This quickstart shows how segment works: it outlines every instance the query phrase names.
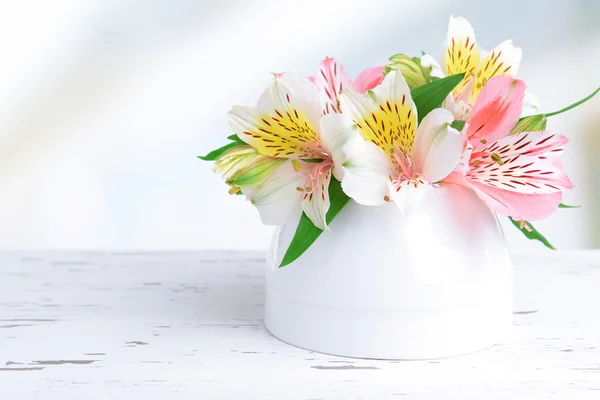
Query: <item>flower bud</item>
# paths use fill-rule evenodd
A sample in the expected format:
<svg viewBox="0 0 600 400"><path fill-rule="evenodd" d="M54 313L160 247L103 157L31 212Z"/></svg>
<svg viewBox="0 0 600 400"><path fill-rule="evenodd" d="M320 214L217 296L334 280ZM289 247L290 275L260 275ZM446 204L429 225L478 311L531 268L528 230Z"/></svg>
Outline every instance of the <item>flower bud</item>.
<svg viewBox="0 0 600 400"><path fill-rule="evenodd" d="M215 162L214 172L222 176L228 184L239 189L244 187L259 186L267 180L279 165L285 161L284 159L275 158L262 155L253 147L248 145L234 147L223 153Z"/></svg>
<svg viewBox="0 0 600 400"><path fill-rule="evenodd" d="M541 114L525 117L519 120L518 122L511 131L511 134L515 134L523 132L533 132L542 131L546 129L546 125L547 121L545 115Z"/></svg>
<svg viewBox="0 0 600 400"><path fill-rule="evenodd" d="M426 68L422 67L420 59L416 57L412 57L402 54L397 54L390 57L391 63L384 67L384 74L386 74L393 70L401 72L411 90L423 85L429 82L431 78L430 75L431 68Z"/></svg>

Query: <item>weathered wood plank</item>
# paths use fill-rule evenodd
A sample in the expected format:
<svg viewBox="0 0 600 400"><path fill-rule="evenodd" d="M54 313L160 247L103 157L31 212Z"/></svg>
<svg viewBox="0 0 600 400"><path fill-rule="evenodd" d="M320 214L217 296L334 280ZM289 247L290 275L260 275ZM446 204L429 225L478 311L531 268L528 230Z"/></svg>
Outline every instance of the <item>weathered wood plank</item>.
<svg viewBox="0 0 600 400"><path fill-rule="evenodd" d="M131 398L276 399L369 399L390 398L531 399L535 398L600 399L600 251L550 252L543 256L516 257L515 328L512 337L502 344L476 354L438 361L404 362L348 359L322 355L291 347L270 336L262 326L263 299L262 254L243 252L3 252L0 256L0 398Z"/></svg>

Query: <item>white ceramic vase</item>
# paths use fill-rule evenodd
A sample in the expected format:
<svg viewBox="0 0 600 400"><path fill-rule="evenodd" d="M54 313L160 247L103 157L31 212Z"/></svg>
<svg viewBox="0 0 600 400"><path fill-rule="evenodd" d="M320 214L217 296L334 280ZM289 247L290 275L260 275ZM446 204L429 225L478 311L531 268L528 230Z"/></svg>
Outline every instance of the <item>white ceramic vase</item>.
<svg viewBox="0 0 600 400"><path fill-rule="evenodd" d="M452 185L443 188L431 189L406 218L392 203L376 207L361 206L351 200L330 225L331 231L323 233L301 257L286 267L277 268L296 230L297 220L277 229L268 258L266 277L265 325L274 336L292 345L319 352L343 356L382 359L427 359L449 357L477 351L494 345L506 336L512 324L512 266L501 229L496 217L472 191Z"/></svg>

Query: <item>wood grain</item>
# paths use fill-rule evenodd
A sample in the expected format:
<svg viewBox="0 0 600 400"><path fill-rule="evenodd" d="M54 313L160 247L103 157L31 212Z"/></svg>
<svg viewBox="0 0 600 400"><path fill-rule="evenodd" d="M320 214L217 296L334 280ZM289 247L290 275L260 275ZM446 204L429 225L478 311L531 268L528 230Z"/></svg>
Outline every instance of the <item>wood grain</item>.
<svg viewBox="0 0 600 400"><path fill-rule="evenodd" d="M187 399L369 399L401 398L418 399L600 399L600 251L549 252L542 256L516 256L515 326L512 336L503 343L485 351L461 357L435 361L407 362L348 359L309 352L284 344L268 334L262 324L264 282L262 253L233 252L5 252L0 255L0 399L129 399L144 398Z"/></svg>

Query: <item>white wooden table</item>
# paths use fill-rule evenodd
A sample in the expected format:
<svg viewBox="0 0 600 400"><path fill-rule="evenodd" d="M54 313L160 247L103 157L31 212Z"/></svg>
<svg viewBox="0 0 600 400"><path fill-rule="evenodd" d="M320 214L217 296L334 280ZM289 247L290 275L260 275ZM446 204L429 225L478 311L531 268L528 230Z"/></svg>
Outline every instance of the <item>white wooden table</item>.
<svg viewBox="0 0 600 400"><path fill-rule="evenodd" d="M7 252L0 254L0 399L273 399L277 400L406 398L411 399L600 399L600 251L548 252L542 257L516 256L515 328L512 337L490 349L463 357L434 361L405 362L350 359L313 353L286 345L268 334L262 324L264 283L262 254L243 252L186 252L164 253L92 252Z"/></svg>

